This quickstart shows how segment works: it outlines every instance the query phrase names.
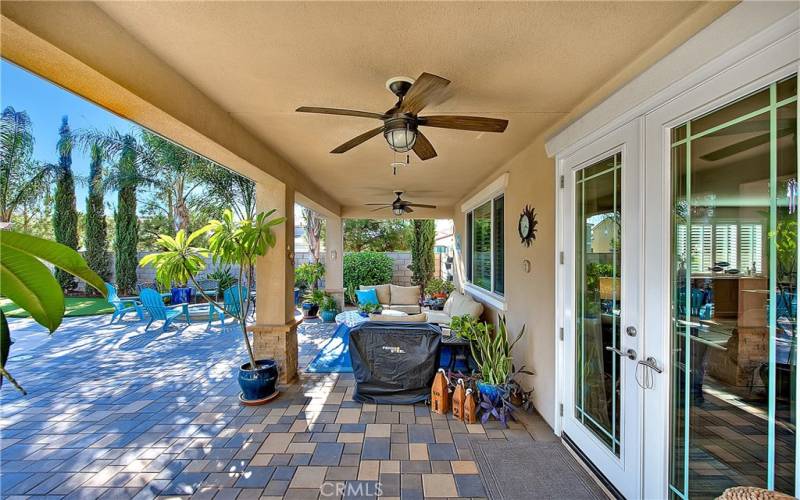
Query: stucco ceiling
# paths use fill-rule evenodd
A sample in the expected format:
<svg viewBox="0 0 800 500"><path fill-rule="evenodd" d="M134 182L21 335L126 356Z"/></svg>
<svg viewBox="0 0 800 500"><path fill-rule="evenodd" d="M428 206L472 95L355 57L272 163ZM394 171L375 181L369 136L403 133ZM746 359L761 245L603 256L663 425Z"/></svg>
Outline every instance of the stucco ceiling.
<svg viewBox="0 0 800 500"><path fill-rule="evenodd" d="M408 200L451 206L555 122L661 38L699 6L696 2L403 3L143 2L106 2L98 4L108 15L324 189L345 206L392 200L392 189L405 189ZM392 106L395 97L383 87L388 78L399 75L415 77L425 70L451 80L451 98L421 114L455 113L507 118L511 121L504 135L428 128L424 131L440 155L424 163L412 156L411 166L393 176L389 165L394 156L380 135L342 156L329 154L330 149L380 123L367 119L294 113L300 105L338 107L381 112Z"/></svg>

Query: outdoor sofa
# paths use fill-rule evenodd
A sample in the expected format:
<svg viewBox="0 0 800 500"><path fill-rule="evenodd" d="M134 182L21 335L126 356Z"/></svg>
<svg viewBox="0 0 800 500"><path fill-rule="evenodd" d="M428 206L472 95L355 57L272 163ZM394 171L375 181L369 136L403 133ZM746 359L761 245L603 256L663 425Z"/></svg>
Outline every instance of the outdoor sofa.
<svg viewBox="0 0 800 500"><path fill-rule="evenodd" d="M389 309L404 312L408 314L418 314L421 312L420 299L420 286L400 286L392 284L383 284L385 285L363 286L359 286L360 290L366 290L375 289L379 304L384 309Z"/></svg>

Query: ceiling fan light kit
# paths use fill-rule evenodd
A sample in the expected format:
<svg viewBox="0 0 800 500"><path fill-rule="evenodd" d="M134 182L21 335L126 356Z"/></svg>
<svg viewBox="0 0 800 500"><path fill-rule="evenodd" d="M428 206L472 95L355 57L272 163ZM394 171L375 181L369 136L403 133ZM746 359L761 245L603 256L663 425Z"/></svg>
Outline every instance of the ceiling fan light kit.
<svg viewBox="0 0 800 500"><path fill-rule="evenodd" d="M411 120L404 117L399 117L386 120L384 126L384 136L391 149L399 153L404 153L412 150L416 142L417 135L416 124Z"/></svg>
<svg viewBox="0 0 800 500"><path fill-rule="evenodd" d="M447 79L428 73L423 73L416 80L406 77L393 77L386 82L386 87L399 98L397 103L384 113L376 113L335 108L309 107L299 107L296 111L301 112L351 116L381 120L384 125L363 133L332 150L332 154L341 154L382 133L385 139L393 151L401 153L412 151L423 161L436 157L437 154L432 144L417 127L422 126L471 131L503 133L509 121L501 119L466 116L445 115L422 117L417 115L427 106L443 99L445 88L451 83Z"/></svg>

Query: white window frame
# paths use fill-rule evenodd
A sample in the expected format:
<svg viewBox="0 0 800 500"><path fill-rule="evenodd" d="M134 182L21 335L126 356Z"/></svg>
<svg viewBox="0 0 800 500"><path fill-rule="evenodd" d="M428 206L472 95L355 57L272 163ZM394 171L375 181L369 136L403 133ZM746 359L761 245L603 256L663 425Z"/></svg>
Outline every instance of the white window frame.
<svg viewBox="0 0 800 500"><path fill-rule="evenodd" d="M499 311L506 311L506 305L505 296L494 292L495 280L495 246L494 242L495 228L495 217L494 204L495 200L505 196L509 173L504 173L476 194L460 205L465 227L465 235L467 231L469 236L465 257L469 255L470 266L474 257L472 253L472 247L474 240L472 233L472 225L468 224L468 215L473 213L475 209L490 201L491 227L490 237L491 271L490 279L491 283L491 290L487 290L471 282L472 269L465 269L465 278L464 291L474 298ZM503 251L503 259L505 263L505 252L506 246L504 240ZM505 203L504 205L503 223L505 229Z"/></svg>

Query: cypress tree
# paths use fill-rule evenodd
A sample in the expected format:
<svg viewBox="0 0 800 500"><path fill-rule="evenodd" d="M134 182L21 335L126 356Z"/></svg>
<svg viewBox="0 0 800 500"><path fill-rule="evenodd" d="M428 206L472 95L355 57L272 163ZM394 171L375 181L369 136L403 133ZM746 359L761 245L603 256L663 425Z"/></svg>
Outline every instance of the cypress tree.
<svg viewBox="0 0 800 500"><path fill-rule="evenodd" d="M89 178L89 189L86 201L85 236L85 257L88 265L93 270L105 281L110 281L110 263L107 251L107 225L104 208L103 173L103 159L102 152L98 145L94 144L91 148L91 158Z"/></svg>
<svg viewBox="0 0 800 500"><path fill-rule="evenodd" d="M118 182L118 201L115 216L115 261L116 283L118 290L125 294L133 294L136 282L138 234L137 201L136 197L138 178L135 162L136 158L135 139L126 134L117 170Z"/></svg>
<svg viewBox="0 0 800 500"><path fill-rule="evenodd" d="M428 282L433 276L435 269L434 255L433 251L435 240L435 221L431 219L426 219L422 220L414 220L411 247L412 263L409 267L412 272L412 282L416 285L420 285L423 292Z"/></svg>
<svg viewBox="0 0 800 500"><path fill-rule="evenodd" d="M59 132L59 140L57 146L59 157L57 180L54 199L53 228L56 241L76 250L78 249L78 218L76 204L74 178L71 166L71 155L73 143L73 139L68 123L68 117L64 115ZM78 283L73 275L56 268L55 277L64 290L70 291L75 289Z"/></svg>

